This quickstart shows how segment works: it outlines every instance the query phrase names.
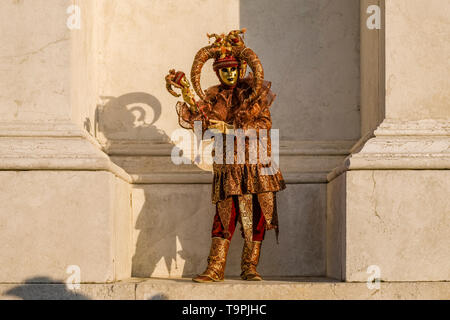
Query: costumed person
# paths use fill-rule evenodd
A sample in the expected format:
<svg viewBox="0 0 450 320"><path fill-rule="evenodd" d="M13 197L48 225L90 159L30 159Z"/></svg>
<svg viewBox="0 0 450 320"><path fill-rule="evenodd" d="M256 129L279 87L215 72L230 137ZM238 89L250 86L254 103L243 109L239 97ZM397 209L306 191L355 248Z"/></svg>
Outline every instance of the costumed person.
<svg viewBox="0 0 450 320"><path fill-rule="evenodd" d="M195 57L191 70L192 87L201 100L196 101L190 89L190 85L184 73L180 71L170 70L166 78L167 89L175 96L180 96L172 90L172 85L182 90L184 102L178 102L176 107L181 127L193 130L195 121L201 121L203 132L207 129L213 129L221 135L224 139L215 139L214 156L218 155L218 148L223 148L223 161L214 161L213 169L212 201L216 209L212 229L212 241L206 271L192 279L196 282L210 282L223 281L228 249L238 221L241 225L241 234L245 240L241 259L241 279L258 281L263 279L256 269L259 261L261 246L266 230L275 229L278 241L278 219L276 207L276 193L286 187L282 175L277 166L273 167L273 163L262 161L260 149L265 148L269 158L271 154L271 142L269 133L261 140L262 131L270 132L272 123L269 109L275 97L270 89L271 83L264 80L264 73L260 60L252 50L245 46L242 36L246 29L232 31L226 35L208 34L208 38L215 38L214 43L199 50ZM200 86L201 67L210 59L214 59L213 68L218 77L220 84L203 91ZM259 142L265 140L265 144L253 144L248 137L244 137L245 161L239 160L237 136L233 133L238 129L256 132ZM227 157L225 143L216 144L225 140L234 139L234 150L231 163ZM253 72L246 77L247 64ZM257 155L256 162L250 155Z"/></svg>

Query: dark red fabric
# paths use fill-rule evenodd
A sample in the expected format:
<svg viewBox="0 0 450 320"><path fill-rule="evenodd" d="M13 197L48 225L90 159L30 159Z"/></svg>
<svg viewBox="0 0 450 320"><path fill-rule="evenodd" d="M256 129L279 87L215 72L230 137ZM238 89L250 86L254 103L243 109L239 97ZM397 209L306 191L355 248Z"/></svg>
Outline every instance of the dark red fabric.
<svg viewBox="0 0 450 320"><path fill-rule="evenodd" d="M239 218L239 207L238 200L237 196L233 196L232 209L229 225L229 235L230 236L226 237L224 231L225 231L219 215L217 205L216 206L216 213L214 217L213 225L212 230L212 237L218 237L229 239L230 241L235 231L236 225ZM253 241L261 241L264 239L265 231L265 219L263 215L257 199L256 195L253 195ZM242 237L244 238L243 230L241 230Z"/></svg>
<svg viewBox="0 0 450 320"><path fill-rule="evenodd" d="M253 195L253 241L262 241L264 238L266 221L261 208L257 199L257 195Z"/></svg>

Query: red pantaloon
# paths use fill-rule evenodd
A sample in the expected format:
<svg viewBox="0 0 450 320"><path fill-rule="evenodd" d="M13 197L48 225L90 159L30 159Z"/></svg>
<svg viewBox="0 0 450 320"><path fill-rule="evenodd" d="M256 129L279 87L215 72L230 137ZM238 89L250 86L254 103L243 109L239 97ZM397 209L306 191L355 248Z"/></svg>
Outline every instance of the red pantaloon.
<svg viewBox="0 0 450 320"><path fill-rule="evenodd" d="M218 209L216 204L216 213L214 219L212 230L212 237L219 237L231 240L235 230L238 219L240 214L239 209L238 196L231 196L233 197L230 220L229 225L229 236L225 238L224 231L224 227L221 221L218 213ZM264 239L265 231L265 227L266 221L259 204L257 198L256 193L253 196L253 221L252 225L253 231L253 241L261 241ZM243 238L245 238L243 232L242 233Z"/></svg>

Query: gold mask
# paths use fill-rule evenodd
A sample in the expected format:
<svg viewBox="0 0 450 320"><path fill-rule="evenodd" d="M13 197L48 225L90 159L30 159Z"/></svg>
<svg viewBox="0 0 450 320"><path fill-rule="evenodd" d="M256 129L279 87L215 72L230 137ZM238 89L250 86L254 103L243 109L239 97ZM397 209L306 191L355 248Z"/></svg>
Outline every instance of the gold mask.
<svg viewBox="0 0 450 320"><path fill-rule="evenodd" d="M238 68L236 67L224 67L219 70L219 74L220 78L224 84L229 85L227 86L232 86L236 85L238 78Z"/></svg>

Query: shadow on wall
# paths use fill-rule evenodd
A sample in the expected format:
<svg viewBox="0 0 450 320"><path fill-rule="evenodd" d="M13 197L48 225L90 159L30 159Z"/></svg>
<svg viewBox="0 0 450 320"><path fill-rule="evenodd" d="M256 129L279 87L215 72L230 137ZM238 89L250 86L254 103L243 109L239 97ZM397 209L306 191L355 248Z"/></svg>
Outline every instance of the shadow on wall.
<svg viewBox="0 0 450 320"><path fill-rule="evenodd" d="M167 184L163 186L155 184L156 185L144 185L134 193L141 193L145 200L135 223L135 228L139 233L136 243L136 250L132 260L132 277L150 277L179 276L188 277L200 272L199 268L203 268L210 244L210 226L215 211L210 199L211 186L207 184L198 185L180 184Z"/></svg>
<svg viewBox="0 0 450 320"><path fill-rule="evenodd" d="M146 140L168 142L170 141L169 137L161 130L153 124L160 118L162 110L160 101L153 95L143 92L132 92L117 97L109 96L100 97L107 102L102 105L97 106L95 119L96 127L96 135L100 142L107 144L114 144L114 140Z"/></svg>
<svg viewBox="0 0 450 320"><path fill-rule="evenodd" d="M264 67L266 81L272 81L272 89L277 96L272 109L273 128L279 128L282 140L359 140L360 134L359 88L359 0L336 1L332 0L286 0L282 1L264 0L240 0L240 26L247 28L245 43L258 54Z"/></svg>
<svg viewBox="0 0 450 320"><path fill-rule="evenodd" d="M24 284L19 285L3 293L3 296L10 296L20 298L24 300L89 300L90 298L82 294L75 291L68 290L65 283L59 280L52 279L44 276L37 277L34 277L26 280Z"/></svg>
<svg viewBox="0 0 450 320"><path fill-rule="evenodd" d="M193 214L207 215L214 209L209 200L210 194L210 185L203 185L199 188L204 189L206 199L202 202L187 203L192 197L192 188L185 184L166 184L162 186L158 184L135 185L133 195L133 204L139 203L140 208L134 208L134 232L138 233L135 252L132 258L132 277L151 277L160 261L169 273L176 269L180 268L189 273L200 261L193 261L197 259L204 259L203 255L197 258L188 249L196 247L197 238L192 242L188 242L197 231L198 221L193 226L190 221L195 222L203 217L189 217ZM150 94L142 92L134 92L115 97L101 97L107 101L104 105L98 107L96 113L96 120L97 136L103 145L114 150L114 145L126 142L139 144L146 141L152 141L156 143L170 143L170 137L153 124L161 117L161 104L157 98ZM127 159L139 157L139 171L146 171L145 167L153 167L155 161L171 162L170 155L160 157L154 156L136 156L131 148L131 155L119 155L113 151L111 159L126 170L122 162ZM181 256L185 261L183 266L176 266L177 256ZM205 230L205 241L209 241L209 233ZM137 201L134 197L141 197Z"/></svg>

